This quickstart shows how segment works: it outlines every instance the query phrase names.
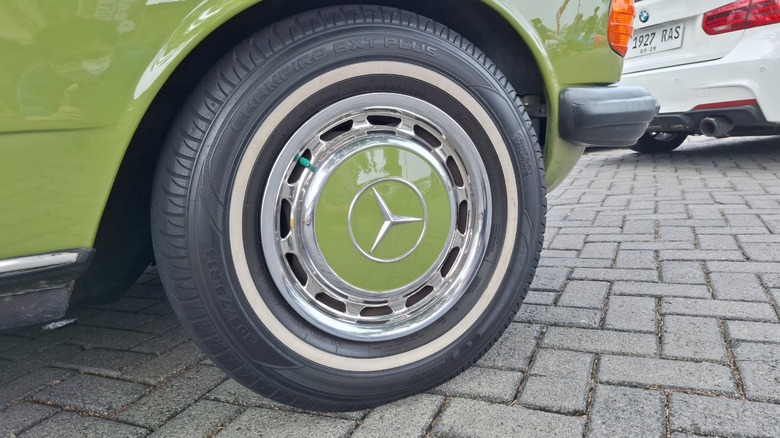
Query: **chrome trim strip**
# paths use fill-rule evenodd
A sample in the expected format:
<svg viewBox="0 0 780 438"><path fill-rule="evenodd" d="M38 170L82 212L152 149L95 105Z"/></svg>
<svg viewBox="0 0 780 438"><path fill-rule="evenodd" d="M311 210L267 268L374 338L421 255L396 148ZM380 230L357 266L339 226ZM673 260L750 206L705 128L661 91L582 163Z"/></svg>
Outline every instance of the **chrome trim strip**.
<svg viewBox="0 0 780 438"><path fill-rule="evenodd" d="M34 269L60 266L75 263L79 256L79 252L64 252L60 253L54 253L31 256L0 260L0 275L17 272L21 272Z"/></svg>

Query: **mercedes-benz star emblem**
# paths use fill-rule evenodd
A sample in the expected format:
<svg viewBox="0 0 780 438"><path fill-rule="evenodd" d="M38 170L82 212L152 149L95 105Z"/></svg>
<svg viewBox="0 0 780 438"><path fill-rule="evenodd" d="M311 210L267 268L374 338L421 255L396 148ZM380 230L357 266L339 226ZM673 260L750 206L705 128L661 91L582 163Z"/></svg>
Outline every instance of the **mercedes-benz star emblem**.
<svg viewBox="0 0 780 438"><path fill-rule="evenodd" d="M373 254L377 247L385 237L390 229L396 225L422 222L424 218L418 218L393 215L385 201L377 191L375 187L372 187L372 189L384 220L384 222L369 253L369 254Z"/></svg>
<svg viewBox="0 0 780 438"><path fill-rule="evenodd" d="M400 178L385 178L373 182L365 187L354 197L349 210L348 222L350 237L355 248L364 256L374 261L382 263L392 263L404 259L417 249L422 241L427 227L427 207L423 197L418 188L412 184ZM357 203L368 190L372 191L375 201L383 219L383 222L369 251L365 251L357 241L353 231L353 214ZM419 223L423 222L423 227L419 237L411 249L397 257L386 259L376 257L374 253L394 227L409 224ZM386 201L376 188L380 183L395 183L408 188L415 194L421 205L423 212L423 217L414 217L395 215Z"/></svg>
<svg viewBox="0 0 780 438"><path fill-rule="evenodd" d="M642 10L639 14L639 19L642 23L646 23L649 19L649 14L647 10Z"/></svg>

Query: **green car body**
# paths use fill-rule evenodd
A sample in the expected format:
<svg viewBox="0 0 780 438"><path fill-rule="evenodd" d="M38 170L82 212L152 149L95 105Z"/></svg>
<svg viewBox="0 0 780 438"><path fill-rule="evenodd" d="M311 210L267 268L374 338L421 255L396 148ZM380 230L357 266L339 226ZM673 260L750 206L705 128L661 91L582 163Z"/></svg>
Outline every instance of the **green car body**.
<svg viewBox="0 0 780 438"><path fill-rule="evenodd" d="M135 135L153 103L168 98L165 88L175 88L190 66L186 61L211 34L244 24L234 23L242 13L263 20L263 15L276 13L255 0L161 1L109 0L8 0L0 3L0 116L0 260L67 249L93 247L112 187L126 183L116 177L129 148L157 148ZM589 0L568 4L556 22L556 14L565 1L544 3L518 0L485 0L485 4L511 26L519 39L504 44L525 43L518 54L532 53L534 65L543 81L548 117L544 148L547 183L551 189L561 182L577 161L584 147L563 140L558 133L558 96L565 87L612 84L619 80L623 60L606 44L593 44L593 38L605 40L603 33L609 10L609 0ZM574 27L579 13L598 23L601 35L584 35ZM168 111L177 112L180 100L169 103ZM583 44L578 38L586 38L591 44Z"/></svg>

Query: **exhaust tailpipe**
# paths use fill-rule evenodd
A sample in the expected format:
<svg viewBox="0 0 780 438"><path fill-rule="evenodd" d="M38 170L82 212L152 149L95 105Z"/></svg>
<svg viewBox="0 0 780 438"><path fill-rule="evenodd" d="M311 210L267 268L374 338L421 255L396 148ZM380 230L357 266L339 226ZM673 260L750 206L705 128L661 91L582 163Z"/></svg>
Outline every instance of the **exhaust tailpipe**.
<svg viewBox="0 0 780 438"><path fill-rule="evenodd" d="M727 137L730 132L733 128L733 124L730 119L723 117L715 116L713 117L705 117L700 122L699 128L702 134L702 135L719 138Z"/></svg>

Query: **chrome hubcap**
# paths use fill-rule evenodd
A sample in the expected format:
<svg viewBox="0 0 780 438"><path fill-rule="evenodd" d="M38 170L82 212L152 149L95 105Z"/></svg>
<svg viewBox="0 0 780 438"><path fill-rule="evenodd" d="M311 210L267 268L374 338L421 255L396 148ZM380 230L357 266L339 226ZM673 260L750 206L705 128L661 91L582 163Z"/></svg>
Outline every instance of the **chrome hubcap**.
<svg viewBox="0 0 780 438"><path fill-rule="evenodd" d="M261 224L262 249L272 277L285 300L307 321L322 330L339 337L361 341L389 340L412 334L435 321L457 302L471 283L485 253L491 212L488 178L475 144L460 125L438 108L417 98L391 93L375 93L348 98L329 106L304 123L285 145L272 168L262 201Z"/></svg>

